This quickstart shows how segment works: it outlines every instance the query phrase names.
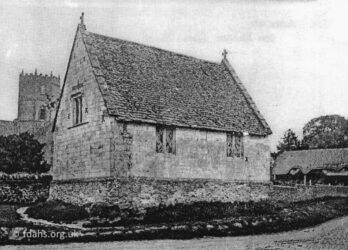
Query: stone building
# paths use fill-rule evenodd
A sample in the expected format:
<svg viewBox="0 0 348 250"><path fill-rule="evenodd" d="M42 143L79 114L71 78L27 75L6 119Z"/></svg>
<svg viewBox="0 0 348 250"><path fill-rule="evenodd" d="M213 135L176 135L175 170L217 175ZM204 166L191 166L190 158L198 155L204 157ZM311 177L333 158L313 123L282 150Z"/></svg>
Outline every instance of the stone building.
<svg viewBox="0 0 348 250"><path fill-rule="evenodd" d="M270 182L270 151L268 140L271 130L257 108L227 59L225 53L221 63L215 63L136 43L100 35L87 31L82 19L76 31L53 128L54 134L54 153L53 176L55 180L84 179L99 177L142 177L160 179L196 178L264 182Z"/></svg>
<svg viewBox="0 0 348 250"><path fill-rule="evenodd" d="M33 134L41 143L46 143L45 152L46 159L51 163L52 151L53 136L51 131L52 123L54 117L56 105L60 92L60 77L54 76L52 73L49 75L38 74L36 69L34 73L27 74L22 71L19 75L19 84L18 107L18 118L13 121L4 121L0 120L0 135L6 136L12 134L19 134L27 131Z"/></svg>

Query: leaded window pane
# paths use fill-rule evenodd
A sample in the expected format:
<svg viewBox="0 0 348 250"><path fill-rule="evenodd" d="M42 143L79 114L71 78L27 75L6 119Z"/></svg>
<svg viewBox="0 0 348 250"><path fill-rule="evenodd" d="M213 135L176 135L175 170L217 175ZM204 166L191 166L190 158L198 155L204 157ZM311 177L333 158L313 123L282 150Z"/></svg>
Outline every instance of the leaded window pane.
<svg viewBox="0 0 348 250"><path fill-rule="evenodd" d="M168 128L166 130L166 152L169 153L175 154L175 140L174 129Z"/></svg>
<svg viewBox="0 0 348 250"><path fill-rule="evenodd" d="M242 137L240 136L236 136L235 139L235 145L234 149L235 153L235 156L239 158L242 156L241 147L242 149Z"/></svg>
<svg viewBox="0 0 348 250"><path fill-rule="evenodd" d="M234 138L232 133L227 133L227 142L226 146L227 152L227 157L233 157L233 140Z"/></svg>
<svg viewBox="0 0 348 250"><path fill-rule="evenodd" d="M161 127L156 127L156 152L159 153L164 153L164 147L163 143L164 135L164 129Z"/></svg>
<svg viewBox="0 0 348 250"><path fill-rule="evenodd" d="M235 157L240 158L244 157L244 150L243 139L242 135L239 135L235 133L227 133L226 145L226 149L227 157Z"/></svg>

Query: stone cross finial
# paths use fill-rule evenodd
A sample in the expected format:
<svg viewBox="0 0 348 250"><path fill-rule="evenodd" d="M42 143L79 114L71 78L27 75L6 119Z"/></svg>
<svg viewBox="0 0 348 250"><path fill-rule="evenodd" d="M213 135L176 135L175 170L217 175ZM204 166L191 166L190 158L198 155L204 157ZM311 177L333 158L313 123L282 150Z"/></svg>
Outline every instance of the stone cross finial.
<svg viewBox="0 0 348 250"><path fill-rule="evenodd" d="M226 49L224 49L222 53L223 57L223 59L226 59L226 57L228 53Z"/></svg>
<svg viewBox="0 0 348 250"><path fill-rule="evenodd" d="M80 21L81 25L84 25L84 12L82 12L80 17L81 23Z"/></svg>

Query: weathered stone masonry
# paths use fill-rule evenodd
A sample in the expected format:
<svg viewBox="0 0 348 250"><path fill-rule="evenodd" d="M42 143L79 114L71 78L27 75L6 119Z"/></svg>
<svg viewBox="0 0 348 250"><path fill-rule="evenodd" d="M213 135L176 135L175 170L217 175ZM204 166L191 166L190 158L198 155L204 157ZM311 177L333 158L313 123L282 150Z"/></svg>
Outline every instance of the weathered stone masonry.
<svg viewBox="0 0 348 250"><path fill-rule="evenodd" d="M90 131L89 123L76 128L69 129L67 134L63 132L61 138L57 139L56 157L62 157L54 163L56 179L110 176L122 177L131 176L143 176L157 178L211 178L231 180L266 182L270 179L268 145L264 138L249 136L244 136L245 155L243 159L226 157L226 133L176 128L176 134L177 150L176 154L156 153L155 148L156 137L155 132L155 126L151 125L124 124L108 119ZM99 133L97 139L92 137ZM76 135L80 135L80 139L76 139ZM74 137L68 135L74 132Z"/></svg>
<svg viewBox="0 0 348 250"><path fill-rule="evenodd" d="M54 181L50 191L50 199L61 199L67 202L78 204L83 204L93 202L106 202L116 204L123 206L132 206L140 208L162 205L167 205L181 203L189 203L201 201L217 201L228 202L258 200L268 198L269 188L269 184L261 183L248 183L232 182L210 179L157 179L142 177L110 178L100 178L73 180L68 180Z"/></svg>
<svg viewBox="0 0 348 250"><path fill-rule="evenodd" d="M176 154L156 153L155 149L156 135L154 125L136 124L127 124L126 129L128 134L132 139L129 159L131 162L131 167L128 172L124 170L119 170L120 174L125 173L129 176L142 176L158 178L210 178L230 180L267 182L270 178L269 163L269 148L267 142L264 137L248 136L244 136L244 158L232 158L226 156L226 132L209 131L181 128L176 128ZM115 164L116 168L120 164Z"/></svg>
<svg viewBox="0 0 348 250"><path fill-rule="evenodd" d="M0 120L0 135L5 136L12 134L16 134L17 132L17 126L15 125L13 121L8 121Z"/></svg>
<svg viewBox="0 0 348 250"><path fill-rule="evenodd" d="M2 204L16 204L27 205L35 203L46 200L49 196L50 183L53 177L46 175L39 176L35 175L12 175L0 174L0 200Z"/></svg>
<svg viewBox="0 0 348 250"><path fill-rule="evenodd" d="M276 186L269 183L223 181L214 179L180 179L137 177L131 177L121 178L109 177L107 178L94 178L74 180L68 180L54 181L51 186L50 193L50 199L60 199L71 203L80 204L84 204L92 202L106 202L116 204L123 206L132 206L140 208L162 205L167 205L181 203L189 203L201 201L219 201L226 202L258 200L267 198L277 201L285 201L290 202L315 199L322 197L348 197L348 187L340 186L308 186L300 185L295 187L285 186Z"/></svg>

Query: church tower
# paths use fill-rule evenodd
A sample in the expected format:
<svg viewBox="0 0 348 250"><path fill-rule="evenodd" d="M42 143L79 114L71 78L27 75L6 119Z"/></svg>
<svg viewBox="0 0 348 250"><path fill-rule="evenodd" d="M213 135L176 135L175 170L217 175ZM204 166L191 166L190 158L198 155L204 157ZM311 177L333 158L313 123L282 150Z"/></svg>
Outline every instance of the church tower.
<svg viewBox="0 0 348 250"><path fill-rule="evenodd" d="M48 121L53 120L54 112L54 108L49 105L55 101L59 98L60 90L60 77L54 76L52 73L49 75L38 74L36 68L34 73L27 74L22 71L19 76L19 87L18 110L18 121Z"/></svg>

